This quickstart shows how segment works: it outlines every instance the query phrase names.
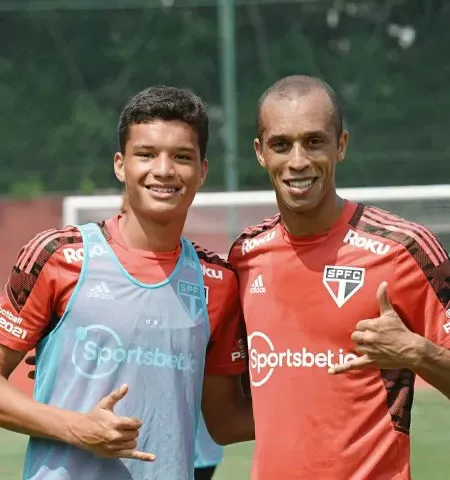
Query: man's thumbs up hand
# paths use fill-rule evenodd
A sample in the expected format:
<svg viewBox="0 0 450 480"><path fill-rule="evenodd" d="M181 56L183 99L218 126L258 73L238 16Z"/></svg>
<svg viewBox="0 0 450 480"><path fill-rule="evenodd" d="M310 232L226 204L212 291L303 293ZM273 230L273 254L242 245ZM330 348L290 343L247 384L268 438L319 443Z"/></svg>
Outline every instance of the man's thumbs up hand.
<svg viewBox="0 0 450 480"><path fill-rule="evenodd" d="M377 289L376 296L380 311L380 316L373 319L365 319L358 322L350 338L355 344L355 349L361 356L342 364L337 364L329 369L329 374L338 374L352 370L373 367L382 369L411 368L417 361L417 346L419 337L407 328L392 306L388 294L388 286L387 282L382 282Z"/></svg>

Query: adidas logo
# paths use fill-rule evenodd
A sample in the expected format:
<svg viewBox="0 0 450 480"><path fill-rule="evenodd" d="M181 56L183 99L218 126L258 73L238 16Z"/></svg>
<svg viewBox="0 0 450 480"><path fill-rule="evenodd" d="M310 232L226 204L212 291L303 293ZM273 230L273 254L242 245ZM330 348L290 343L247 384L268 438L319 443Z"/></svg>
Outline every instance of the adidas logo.
<svg viewBox="0 0 450 480"><path fill-rule="evenodd" d="M90 298L96 298L104 300L114 300L114 296L110 291L106 283L102 281L96 285L87 292L87 297Z"/></svg>
<svg viewBox="0 0 450 480"><path fill-rule="evenodd" d="M266 293L266 289L263 283L262 275L261 274L256 277L256 278L251 285L250 290L249 289L250 294L257 294Z"/></svg>

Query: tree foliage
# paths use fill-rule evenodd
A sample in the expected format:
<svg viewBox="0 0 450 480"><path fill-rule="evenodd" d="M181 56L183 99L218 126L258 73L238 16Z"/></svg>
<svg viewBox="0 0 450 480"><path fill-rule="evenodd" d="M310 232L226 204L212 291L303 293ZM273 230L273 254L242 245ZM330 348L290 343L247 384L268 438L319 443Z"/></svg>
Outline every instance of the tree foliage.
<svg viewBox="0 0 450 480"><path fill-rule="evenodd" d="M168 84L190 87L204 97L209 106L212 132L208 155L211 167L208 183L210 188L223 188L224 174L223 155L224 147L217 9L213 7L159 8L111 10L2 11L0 0L0 132L2 148L0 186L2 194L37 195L43 191L86 191L118 187L112 172L112 157L116 147L116 125L122 106L131 95L152 84ZM241 188L263 188L267 186L266 174L257 166L251 144L255 133L255 108L260 94L275 80L291 73L310 73L324 78L336 89L342 100L346 124L352 134L347 165L339 169L340 186L442 183L450 178L448 136L450 101L450 58L447 51L450 40L450 8L445 0L363 1L341 0L257 5L253 2L239 2L237 9L237 73L239 124L239 170Z"/></svg>

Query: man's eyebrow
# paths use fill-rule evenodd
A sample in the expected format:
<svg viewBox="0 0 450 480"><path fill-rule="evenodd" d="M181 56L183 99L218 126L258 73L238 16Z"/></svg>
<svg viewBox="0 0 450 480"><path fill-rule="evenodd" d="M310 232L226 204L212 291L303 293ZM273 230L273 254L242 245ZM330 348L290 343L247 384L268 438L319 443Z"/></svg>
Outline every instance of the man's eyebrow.
<svg viewBox="0 0 450 480"><path fill-rule="evenodd" d="M307 132L303 135L306 136L328 136L328 133L324 130L313 130L308 132Z"/></svg>
<svg viewBox="0 0 450 480"><path fill-rule="evenodd" d="M275 140L280 140L285 139L289 137L289 135L285 134L271 134L268 138L268 140L272 141Z"/></svg>
<svg viewBox="0 0 450 480"><path fill-rule="evenodd" d="M313 130L305 132L300 136L304 137L319 136L325 137L328 137L329 135L326 131L322 130ZM293 135L278 133L273 133L275 134L271 134L268 138L269 141L280 140L287 139L285 138L289 138Z"/></svg>

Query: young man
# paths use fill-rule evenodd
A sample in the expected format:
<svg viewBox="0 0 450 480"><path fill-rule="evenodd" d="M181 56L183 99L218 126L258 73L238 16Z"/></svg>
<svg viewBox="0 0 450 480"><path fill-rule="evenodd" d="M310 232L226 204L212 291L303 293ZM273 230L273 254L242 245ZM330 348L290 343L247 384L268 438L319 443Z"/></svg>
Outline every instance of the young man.
<svg viewBox="0 0 450 480"><path fill-rule="evenodd" d="M195 480L212 480L218 465L223 461L224 447L217 444L211 437L206 427L202 414L200 416L195 441L194 479ZM129 207L126 191L122 197L121 213L124 214L128 211ZM34 366L34 357L27 357L27 363ZM34 379L34 370L29 376Z"/></svg>
<svg viewBox="0 0 450 480"><path fill-rule="evenodd" d="M450 263L448 254L432 233L424 227L381 210L341 199L336 195L335 168L345 158L349 133L343 129L341 112L335 93L322 80L304 76L292 76L279 81L266 91L259 102L258 135L254 142L258 162L267 170L276 194L280 214L245 230L231 248L230 261L238 273L241 299L247 328L256 442L252 480L269 480L280 478L294 480L405 480L410 478L410 420L415 373L418 374L450 398Z"/></svg>
<svg viewBox="0 0 450 480"><path fill-rule="evenodd" d="M24 472L24 479L48 478L66 480L120 479L193 480L194 444L201 402L206 423L216 441L226 443L253 438L251 406L243 400L240 388L240 374L245 369L239 323L240 315L236 278L226 263L181 237L188 209L207 174L206 148L208 137L208 118L202 101L190 92L168 87L152 87L138 94L124 107L119 124L119 150L114 157L115 175L126 187L129 212L101 223L48 231L38 235L20 252L0 301L0 426L31 436ZM37 350L35 401L6 381L26 352L35 346ZM203 277L212 268L215 274Z"/></svg>

